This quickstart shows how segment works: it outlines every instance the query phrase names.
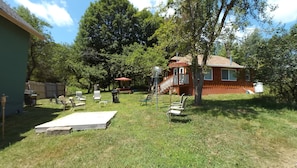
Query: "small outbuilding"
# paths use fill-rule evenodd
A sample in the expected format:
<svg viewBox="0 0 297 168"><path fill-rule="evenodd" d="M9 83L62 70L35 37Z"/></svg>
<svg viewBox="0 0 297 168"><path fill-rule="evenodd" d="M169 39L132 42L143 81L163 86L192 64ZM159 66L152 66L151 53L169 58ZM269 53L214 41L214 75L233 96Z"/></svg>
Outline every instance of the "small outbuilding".
<svg viewBox="0 0 297 168"><path fill-rule="evenodd" d="M37 31L29 24L23 19L11 8L4 2L0 0L0 65L1 78L0 87L0 94L7 96L5 108L6 115L8 115L19 112L22 112L23 108L24 100L25 83L26 78L27 62L30 44L30 35L33 35L42 40L45 39L43 35Z"/></svg>

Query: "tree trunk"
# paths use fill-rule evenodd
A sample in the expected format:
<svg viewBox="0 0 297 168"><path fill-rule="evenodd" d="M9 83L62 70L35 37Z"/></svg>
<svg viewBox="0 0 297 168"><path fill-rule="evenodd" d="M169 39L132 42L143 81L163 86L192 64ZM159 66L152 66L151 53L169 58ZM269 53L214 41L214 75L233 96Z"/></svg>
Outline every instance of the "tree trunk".
<svg viewBox="0 0 297 168"><path fill-rule="evenodd" d="M203 56L203 60L201 61L201 65L198 64L198 57L196 56L192 57L192 76L195 96L194 103L195 106L199 106L202 105L202 96L204 81L204 67L208 58L208 51L205 51ZM199 82L198 79L198 75L199 77ZM200 71L197 70L201 69L200 70Z"/></svg>
<svg viewBox="0 0 297 168"><path fill-rule="evenodd" d="M196 106L200 105L201 97L200 99L199 97L198 79L198 67L199 69L198 60L196 54L192 54L192 67L191 65L192 71L192 75L194 90L194 105ZM200 100L199 102L199 98Z"/></svg>
<svg viewBox="0 0 297 168"><path fill-rule="evenodd" d="M92 82L89 82L88 91L87 92L88 94L91 93L92 90L94 85Z"/></svg>
<svg viewBox="0 0 297 168"><path fill-rule="evenodd" d="M202 93L204 82L204 73L201 71L203 70L201 70L198 75L199 75L199 81L197 87L198 92L197 101L197 105L202 105Z"/></svg>
<svg viewBox="0 0 297 168"><path fill-rule="evenodd" d="M194 105L197 106L200 104L199 99L202 99L200 98L199 98L199 94L198 81L198 77L197 79L198 74L197 73L193 74L195 73L191 73L194 75L192 75L194 90ZM194 77L195 76L197 77Z"/></svg>

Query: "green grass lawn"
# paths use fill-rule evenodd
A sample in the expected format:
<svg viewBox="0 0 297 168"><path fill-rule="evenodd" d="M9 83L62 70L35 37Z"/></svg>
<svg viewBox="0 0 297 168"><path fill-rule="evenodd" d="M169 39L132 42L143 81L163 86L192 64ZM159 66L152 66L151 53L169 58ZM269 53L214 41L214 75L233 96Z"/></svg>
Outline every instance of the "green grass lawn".
<svg viewBox="0 0 297 168"><path fill-rule="evenodd" d="M48 100L38 100L36 107L26 107L25 112L7 117L5 137L0 146L0 167L64 167L138 167L218 167L294 167L297 163L297 110L285 105L275 104L270 99L246 94L224 95L211 95L203 97L204 104L201 108L192 106L193 97L188 98L186 116L180 117L174 117L170 123L165 113L170 101L178 101L179 97L175 96L162 95L158 97L158 107L155 99L152 104L140 105L139 100L143 99L145 95L141 93L120 94L120 103L115 104L110 103L106 106L100 106L92 100L92 94L87 95L87 103L86 108L62 111L62 106ZM106 130L75 131L70 134L64 135L51 136L44 134L36 134L33 126L79 111L109 111L117 110L116 116L112 119L111 124ZM103 92L102 99L111 101L111 93Z"/></svg>

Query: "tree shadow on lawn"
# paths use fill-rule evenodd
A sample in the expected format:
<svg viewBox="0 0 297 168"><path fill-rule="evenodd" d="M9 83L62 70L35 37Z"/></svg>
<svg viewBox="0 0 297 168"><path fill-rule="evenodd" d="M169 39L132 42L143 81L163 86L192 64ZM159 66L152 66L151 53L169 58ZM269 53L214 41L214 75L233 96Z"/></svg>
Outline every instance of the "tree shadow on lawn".
<svg viewBox="0 0 297 168"><path fill-rule="evenodd" d="M191 119L187 117L189 115L185 114L180 114L182 115L174 115L169 118L169 121L175 123L188 123L192 121Z"/></svg>
<svg viewBox="0 0 297 168"><path fill-rule="evenodd" d="M6 117L5 124L5 133L4 138L3 140L1 136L0 150L2 150L7 147L25 138L27 138L21 134L23 134L35 128L34 127L38 125L52 120L58 116L59 115L55 112L60 112L63 110L59 109L51 108L29 107L25 107L23 112L18 114L14 114Z"/></svg>
<svg viewBox="0 0 297 168"><path fill-rule="evenodd" d="M238 119L243 118L249 120L256 119L260 112L261 113L265 113L263 112L270 113L281 114L281 109L296 109L286 104L276 103L273 98L267 97L254 97L256 98L249 99L217 100L203 100L203 105L200 107L192 107L189 111L190 113L195 114L204 113L208 113L214 116L221 116L221 115L229 118Z"/></svg>

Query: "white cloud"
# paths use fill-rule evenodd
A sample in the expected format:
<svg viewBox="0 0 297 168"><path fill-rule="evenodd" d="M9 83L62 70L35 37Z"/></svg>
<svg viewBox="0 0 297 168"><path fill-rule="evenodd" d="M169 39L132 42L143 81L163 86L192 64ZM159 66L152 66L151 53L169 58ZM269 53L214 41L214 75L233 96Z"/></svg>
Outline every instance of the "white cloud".
<svg viewBox="0 0 297 168"><path fill-rule="evenodd" d="M276 22L287 23L292 22L297 20L297 1L295 0L268 0L269 5L270 4L277 5L278 7L276 10L271 13L271 16L273 16L273 20Z"/></svg>
<svg viewBox="0 0 297 168"><path fill-rule="evenodd" d="M51 1L52 2L44 1L40 2L42 3L34 3L29 0L15 0L16 2L17 3L24 6L29 9L32 13L41 18L44 19L50 23L61 27L65 26L69 26L73 25L73 21L70 15L64 7L59 6L57 2ZM66 1L64 0L59 1L61 5L66 6Z"/></svg>
<svg viewBox="0 0 297 168"><path fill-rule="evenodd" d="M150 8L155 7L163 3L164 4L168 1L166 0L129 0L131 4L132 3L135 6L133 7L139 8L137 9L141 10L145 8Z"/></svg>
<svg viewBox="0 0 297 168"><path fill-rule="evenodd" d="M237 31L235 34L237 38L238 39L242 39L248 36L252 33L254 32L257 27L253 26L251 26L244 29L246 30L243 31Z"/></svg>
<svg viewBox="0 0 297 168"><path fill-rule="evenodd" d="M129 0L131 4L132 3L134 6L135 7L139 9L137 10L141 10L145 8L152 7L153 5L150 0L140 0L142 1L138 0Z"/></svg>

